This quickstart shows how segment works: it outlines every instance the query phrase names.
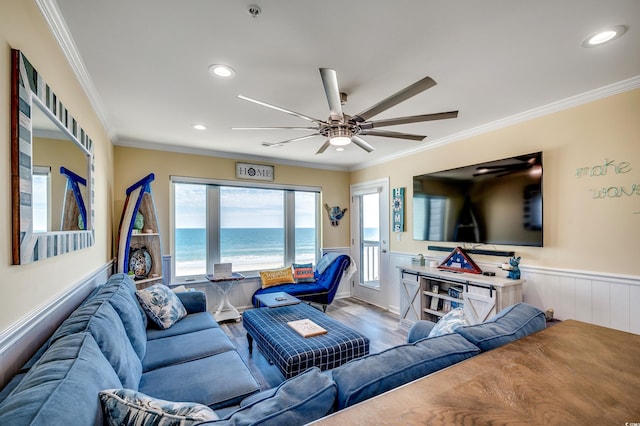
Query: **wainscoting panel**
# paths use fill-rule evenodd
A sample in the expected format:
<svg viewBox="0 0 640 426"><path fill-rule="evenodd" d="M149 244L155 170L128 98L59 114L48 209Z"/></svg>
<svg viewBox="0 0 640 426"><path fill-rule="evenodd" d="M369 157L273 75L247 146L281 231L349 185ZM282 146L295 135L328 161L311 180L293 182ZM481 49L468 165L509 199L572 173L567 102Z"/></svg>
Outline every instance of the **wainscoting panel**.
<svg viewBox="0 0 640 426"><path fill-rule="evenodd" d="M522 277L525 281L523 288L523 298L525 302L544 310L551 308L554 312L554 317L561 320L572 319L629 332L640 334L640 277L587 271L567 270L521 265ZM411 254L391 253L391 268L411 264ZM477 262L480 268L495 270L501 263L487 263ZM392 273L396 296L399 297L399 273ZM442 261L444 257L440 258L426 258L426 263L430 260ZM393 307L395 301L391 297L389 309Z"/></svg>

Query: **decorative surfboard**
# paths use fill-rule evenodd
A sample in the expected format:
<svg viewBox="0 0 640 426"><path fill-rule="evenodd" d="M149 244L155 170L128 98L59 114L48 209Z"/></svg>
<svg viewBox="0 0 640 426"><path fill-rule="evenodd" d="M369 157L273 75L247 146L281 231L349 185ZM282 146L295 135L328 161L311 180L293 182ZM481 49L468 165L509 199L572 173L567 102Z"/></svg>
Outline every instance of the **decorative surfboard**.
<svg viewBox="0 0 640 426"><path fill-rule="evenodd" d="M118 253L117 258L117 272L130 274L140 289L162 280L163 276L162 269L162 258L161 241L155 207L151 190L151 183L155 177L153 173L130 186L126 191L126 198L119 227L117 246Z"/></svg>

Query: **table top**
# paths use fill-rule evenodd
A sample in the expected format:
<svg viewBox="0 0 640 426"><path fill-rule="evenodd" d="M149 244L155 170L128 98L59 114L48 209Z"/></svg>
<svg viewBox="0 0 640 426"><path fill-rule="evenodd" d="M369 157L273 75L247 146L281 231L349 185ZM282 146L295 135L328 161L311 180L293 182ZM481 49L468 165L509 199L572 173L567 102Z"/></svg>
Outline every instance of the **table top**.
<svg viewBox="0 0 640 426"><path fill-rule="evenodd" d="M292 296L285 292L276 292L272 293L266 293L255 295L256 299L266 306L270 308L292 305L297 304L301 302L297 297Z"/></svg>
<svg viewBox="0 0 640 426"><path fill-rule="evenodd" d="M535 334L482 354L324 418L313 424L342 425L402 424L406 425L497 424L623 424L640 421L640 335L628 333L568 319Z"/></svg>
<svg viewBox="0 0 640 426"><path fill-rule="evenodd" d="M242 274L235 272L233 272L231 276L225 277L214 277L216 276L210 274L206 275L206 277L209 281L214 282L222 282L235 281L242 280L245 278Z"/></svg>
<svg viewBox="0 0 640 426"><path fill-rule="evenodd" d="M485 268L486 271L495 273L495 276L487 276L480 274L474 274L466 272L460 272L441 269L437 267L433 268L428 266L410 265L401 265L396 267L401 271L410 272L428 277L463 283L467 282L479 284L484 286L507 287L524 284L525 279L519 279L516 280L507 278L507 272L497 268Z"/></svg>

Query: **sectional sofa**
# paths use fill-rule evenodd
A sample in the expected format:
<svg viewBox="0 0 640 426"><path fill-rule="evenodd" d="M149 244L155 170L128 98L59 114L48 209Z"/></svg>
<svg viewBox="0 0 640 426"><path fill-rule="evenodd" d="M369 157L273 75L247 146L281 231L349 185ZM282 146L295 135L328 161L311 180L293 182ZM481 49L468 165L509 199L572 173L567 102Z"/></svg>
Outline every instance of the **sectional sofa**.
<svg viewBox="0 0 640 426"><path fill-rule="evenodd" d="M25 375L16 379L0 404L0 423L13 425L174 424L248 425L253 424L293 425L304 424L464 360L542 329L545 325L544 312L523 303L511 306L486 323L449 330L436 337L432 335L434 324L420 321L410 332L408 343L349 362L335 369L323 372L315 367L283 382L280 386L262 391L230 341L207 310L203 292L186 292L175 295L186 310L186 316L171 307L151 314L145 300L127 275L118 274L113 276L65 320L34 359L25 365ZM151 302L160 306L173 296L152 294Z"/></svg>

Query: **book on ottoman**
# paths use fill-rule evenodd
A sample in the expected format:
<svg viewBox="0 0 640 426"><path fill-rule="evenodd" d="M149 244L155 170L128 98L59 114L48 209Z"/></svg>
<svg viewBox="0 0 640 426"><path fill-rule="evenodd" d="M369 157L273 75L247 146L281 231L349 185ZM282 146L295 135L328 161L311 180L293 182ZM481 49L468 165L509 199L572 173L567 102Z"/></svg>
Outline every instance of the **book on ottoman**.
<svg viewBox="0 0 640 426"><path fill-rule="evenodd" d="M303 337L310 337L319 335L327 333L327 330L318 325L312 321L308 319L299 320L287 322L287 324Z"/></svg>

